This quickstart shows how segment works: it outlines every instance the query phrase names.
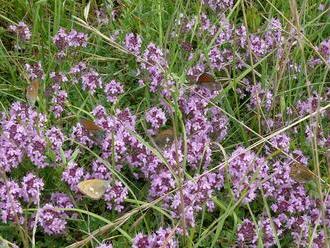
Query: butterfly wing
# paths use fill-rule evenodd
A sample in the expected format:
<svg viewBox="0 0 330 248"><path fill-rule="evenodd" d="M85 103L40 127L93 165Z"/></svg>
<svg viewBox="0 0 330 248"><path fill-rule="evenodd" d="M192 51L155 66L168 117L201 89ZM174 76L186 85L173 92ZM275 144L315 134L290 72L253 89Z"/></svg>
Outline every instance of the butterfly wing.
<svg viewBox="0 0 330 248"><path fill-rule="evenodd" d="M220 85L217 83L212 75L208 73L202 73L198 78L198 79L196 83L199 87L206 88L212 91L221 89L220 88Z"/></svg>
<svg viewBox="0 0 330 248"><path fill-rule="evenodd" d="M38 93L40 84L40 82L37 78L30 83L26 89L26 97L28 101L32 106L36 104L35 103L38 97Z"/></svg>
<svg viewBox="0 0 330 248"><path fill-rule="evenodd" d="M305 166L298 163L294 163L291 167L290 176L296 181L302 183L306 183L314 179L315 177L314 173L311 171Z"/></svg>
<svg viewBox="0 0 330 248"><path fill-rule="evenodd" d="M101 143L105 136L105 131L94 123L93 121L85 119L81 119L83 120L80 120L81 125L87 130L91 138L98 143Z"/></svg>
<svg viewBox="0 0 330 248"><path fill-rule="evenodd" d="M90 179L81 182L78 184L78 188L80 192L95 200L97 200L101 198L104 194L106 190L109 185L109 181L104 180L100 179Z"/></svg>

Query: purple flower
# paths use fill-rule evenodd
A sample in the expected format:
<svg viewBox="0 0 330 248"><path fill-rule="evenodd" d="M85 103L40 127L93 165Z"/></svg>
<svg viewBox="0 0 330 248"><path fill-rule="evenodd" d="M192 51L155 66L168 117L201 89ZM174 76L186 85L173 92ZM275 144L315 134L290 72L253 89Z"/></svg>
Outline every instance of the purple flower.
<svg viewBox="0 0 330 248"><path fill-rule="evenodd" d="M278 149L283 151L285 152L289 152L290 142L290 137L285 134L279 134L270 139L271 147L270 145L268 146L267 144L266 149L270 152L271 152Z"/></svg>
<svg viewBox="0 0 330 248"><path fill-rule="evenodd" d="M11 25L9 26L9 30L17 35L17 36L20 40L25 42L30 40L32 35L30 31L28 26L23 22L22 21L17 24L19 25Z"/></svg>
<svg viewBox="0 0 330 248"><path fill-rule="evenodd" d="M73 191L77 191L77 185L81 180L85 174L84 171L84 169L78 166L75 162L69 161L68 165L64 172L62 174L62 180L68 184Z"/></svg>
<svg viewBox="0 0 330 248"><path fill-rule="evenodd" d="M66 91L64 90L57 90L59 91L55 91L54 96L53 96L51 101L52 103L52 105L50 109L53 113L56 118L60 118L64 110L64 106L68 96Z"/></svg>
<svg viewBox="0 0 330 248"><path fill-rule="evenodd" d="M152 128L148 130L152 135L156 134L160 128L161 127L164 125L165 125L166 121L167 121L166 116L164 112L161 108L153 107L145 113L145 117L148 124L149 123L151 127Z"/></svg>
<svg viewBox="0 0 330 248"><path fill-rule="evenodd" d="M98 88L102 88L102 81L100 76L97 72L93 70L89 70L88 72L84 73L81 77L83 88L85 90L89 91L92 95L94 94L96 89Z"/></svg>
<svg viewBox="0 0 330 248"><path fill-rule="evenodd" d="M246 195L243 200L244 203L250 202L255 199L257 195L257 191L262 184L261 181L262 179L267 177L268 166L265 159L259 157L253 152L239 146L232 154L229 160L229 173L231 177L233 185L233 191L237 199L241 197L242 193L246 192Z"/></svg>
<svg viewBox="0 0 330 248"><path fill-rule="evenodd" d="M208 110L209 112L209 114L210 124L212 128L211 135L214 139L218 142L222 141L227 135L229 126L229 120L227 116L223 114L221 110L220 109L216 107L213 107Z"/></svg>
<svg viewBox="0 0 330 248"><path fill-rule="evenodd" d="M164 228L160 227L150 238L151 242L151 247L156 248L163 248L161 247L168 248L177 248L178 246L176 239L175 241L175 237L174 233L171 228Z"/></svg>
<svg viewBox="0 0 330 248"><path fill-rule="evenodd" d="M80 62L74 66L70 68L69 74L73 76L74 77L72 81L74 82L72 83L76 83L78 80L79 76L80 76L87 71L87 67L85 63L84 62Z"/></svg>
<svg viewBox="0 0 330 248"><path fill-rule="evenodd" d="M187 141L187 160L189 164L190 167L196 169L200 167L198 166L201 166L206 169L209 165L211 161L211 157L210 140L207 136L206 133L203 133L199 135L190 135L190 136Z"/></svg>
<svg viewBox="0 0 330 248"><path fill-rule="evenodd" d="M102 179L107 180L111 179L111 173L107 167L99 160L96 160L92 162L92 175L90 175L94 178Z"/></svg>
<svg viewBox="0 0 330 248"><path fill-rule="evenodd" d="M57 151L61 148L63 144L65 139L64 140L64 135L60 129L55 127L52 127L52 128L46 131L46 135L50 142L53 150Z"/></svg>
<svg viewBox="0 0 330 248"><path fill-rule="evenodd" d="M55 209L53 205L49 204L45 204L39 211L39 223L40 225L43 229L46 234L51 235L62 234L65 230L67 222L66 221L63 217L63 214L59 211Z"/></svg>
<svg viewBox="0 0 330 248"><path fill-rule="evenodd" d="M43 168L47 166L48 164L46 161L45 150L46 152L46 142L44 137L37 134L35 134L31 139L26 151L28 156L33 163L40 168Z"/></svg>
<svg viewBox="0 0 330 248"><path fill-rule="evenodd" d="M159 197L163 196L175 187L175 180L173 176L170 171L167 168L158 172L157 172L151 176L150 175L151 185L149 190L149 194L152 199L155 199Z"/></svg>
<svg viewBox="0 0 330 248"><path fill-rule="evenodd" d="M248 89L251 95L249 106L252 109L265 107L266 110L269 111L271 107L273 99L273 95L271 91L263 89L261 85L260 84L256 84L249 87Z"/></svg>
<svg viewBox="0 0 330 248"><path fill-rule="evenodd" d="M175 239L175 234L172 230L171 228L163 228L161 227L154 233L148 236L140 233L136 235L134 239L133 238L133 243L132 248L162 248L160 247L169 248L176 248L178 247L178 243Z"/></svg>
<svg viewBox="0 0 330 248"><path fill-rule="evenodd" d="M142 41L141 37L139 35L132 33L128 33L125 37L125 41L124 45L126 49L134 54L138 55L140 52Z"/></svg>
<svg viewBox="0 0 330 248"><path fill-rule="evenodd" d="M247 34L246 27L243 25L239 26L241 27L236 28L235 32L235 36L237 40L238 38L238 43L241 48L245 48L247 44Z"/></svg>
<svg viewBox="0 0 330 248"><path fill-rule="evenodd" d="M111 103L115 103L117 100L119 95L125 92L124 91L122 84L114 80L112 80L105 86L105 90L104 88L108 101Z"/></svg>
<svg viewBox="0 0 330 248"><path fill-rule="evenodd" d="M27 175L23 177L21 185L22 185L21 190L23 198L26 202L32 202L35 204L37 204L40 199L41 191L43 190L44 186L43 180L39 178L33 174L32 173L28 173Z"/></svg>
<svg viewBox="0 0 330 248"><path fill-rule="evenodd" d="M24 222L23 211L21 204L18 199L21 197L21 189L17 183L13 181L8 181L4 182L0 181L0 210L1 218L2 222L7 223L11 221L22 224Z"/></svg>
<svg viewBox="0 0 330 248"><path fill-rule="evenodd" d="M215 173L208 173L202 176L195 175L195 178L184 182L182 193L178 191L172 198L166 199L166 203L165 206L170 209L174 218L178 219L182 218L182 213L184 213L185 222L188 227L195 227L195 215L203 209L204 203L207 207L208 211L212 212L215 208L212 198L213 194L215 190L219 190L223 185L224 179L222 173L217 174ZM182 207L184 209L182 212Z"/></svg>
<svg viewBox="0 0 330 248"><path fill-rule="evenodd" d="M282 31L282 26L281 22L277 19L276 18L272 18L267 27L268 31L265 34L265 41L267 45L268 48L272 48L279 47L282 45L282 36L281 29Z"/></svg>
<svg viewBox="0 0 330 248"><path fill-rule="evenodd" d="M4 136L0 136L0 169L9 172L14 168L18 168L16 167L22 162L24 154L21 149Z"/></svg>
<svg viewBox="0 0 330 248"><path fill-rule="evenodd" d="M107 243L103 243L97 246L96 248L113 248L112 244L108 242Z"/></svg>
<svg viewBox="0 0 330 248"><path fill-rule="evenodd" d="M217 70L219 71L223 69L233 61L233 54L230 50L226 49L227 48L221 50L216 47L215 47L211 49L209 53L209 57L211 64L212 69Z"/></svg>
<svg viewBox="0 0 330 248"><path fill-rule="evenodd" d="M257 56L255 57L261 57L266 54L267 48L267 46L265 40L259 36L255 35L251 35L250 38L250 43L252 52Z"/></svg>
<svg viewBox="0 0 330 248"><path fill-rule="evenodd" d="M104 198L107 203L107 207L109 210L114 209L118 212L120 212L123 210L124 206L122 205L127 197L128 193L128 191L126 187L119 181L116 181L114 184L107 189L104 195Z"/></svg>
<svg viewBox="0 0 330 248"><path fill-rule="evenodd" d="M98 10L96 8L95 12L97 19L97 21L99 25L105 25L109 23L109 19L107 14L106 9L103 8Z"/></svg>
<svg viewBox="0 0 330 248"><path fill-rule="evenodd" d="M42 67L41 62L36 63L31 65L29 64L25 64L25 69L28 75L30 80L39 79L43 80L45 79L45 75L43 70Z"/></svg>
<svg viewBox="0 0 330 248"><path fill-rule="evenodd" d="M330 62L330 39L329 39L322 41L318 48L319 51L324 58L329 64Z"/></svg>
<svg viewBox="0 0 330 248"><path fill-rule="evenodd" d="M87 35L83 33L77 31L73 29L68 33L64 28L60 28L57 34L53 37L53 41L57 48L62 51L68 48L69 47L86 47L87 45Z"/></svg>
<svg viewBox="0 0 330 248"><path fill-rule="evenodd" d="M208 5L209 7L215 11L224 11L231 8L233 5L233 0L202 0L202 2L204 5Z"/></svg>
<svg viewBox="0 0 330 248"><path fill-rule="evenodd" d="M250 244L255 245L257 240L257 233L256 228L253 222L248 219L245 219L239 226L237 232L237 239L238 243L243 244L252 245Z"/></svg>
<svg viewBox="0 0 330 248"><path fill-rule="evenodd" d="M150 237L147 235L145 235L141 233L140 233L136 235L133 240L132 248L147 248L151 247L151 237Z"/></svg>
<svg viewBox="0 0 330 248"><path fill-rule="evenodd" d="M51 194L51 201L53 205L59 208L75 208L71 199L67 194L58 192L56 192ZM68 211L63 211L63 217L68 218L68 217L75 218L77 215L77 213Z"/></svg>

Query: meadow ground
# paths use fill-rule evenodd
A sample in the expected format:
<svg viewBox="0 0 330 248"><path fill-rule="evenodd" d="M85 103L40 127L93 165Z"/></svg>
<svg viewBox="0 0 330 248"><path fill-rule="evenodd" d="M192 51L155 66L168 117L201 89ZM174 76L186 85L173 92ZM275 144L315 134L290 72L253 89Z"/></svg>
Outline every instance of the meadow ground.
<svg viewBox="0 0 330 248"><path fill-rule="evenodd" d="M70 0L0 1L0 247L115 247L151 248L194 247L330 247L330 88L329 79L330 57L330 4L323 0L227 0L175 1L148 0L76 1Z"/></svg>

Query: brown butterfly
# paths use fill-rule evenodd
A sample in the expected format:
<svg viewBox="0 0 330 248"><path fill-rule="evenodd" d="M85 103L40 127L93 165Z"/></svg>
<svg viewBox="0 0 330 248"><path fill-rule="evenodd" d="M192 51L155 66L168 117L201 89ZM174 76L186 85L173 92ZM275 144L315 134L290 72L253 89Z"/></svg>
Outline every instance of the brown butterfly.
<svg viewBox="0 0 330 248"><path fill-rule="evenodd" d="M293 163L291 166L290 177L294 179L296 181L300 183L306 183L315 179L316 177L316 175L310 170L305 166L299 163Z"/></svg>
<svg viewBox="0 0 330 248"><path fill-rule="evenodd" d="M97 142L97 143L101 143L102 141L105 137L105 131L100 127L96 125L93 121L85 119L81 119L80 122L83 127L88 131L90 138Z"/></svg>
<svg viewBox="0 0 330 248"><path fill-rule="evenodd" d="M26 89L26 97L30 105L34 106L36 101L38 97L38 93L40 84L40 80L39 79L35 79L30 83Z"/></svg>
<svg viewBox="0 0 330 248"><path fill-rule="evenodd" d="M214 78L211 74L204 72L206 73L202 73L198 78L196 83L198 86L206 88L210 90L218 90L219 88L219 84L217 84Z"/></svg>
<svg viewBox="0 0 330 248"><path fill-rule="evenodd" d="M80 192L93 199L96 200L100 199L104 194L106 190L110 184L110 182L106 180L98 179L88 179L90 180L85 180L79 183L77 186Z"/></svg>
<svg viewBox="0 0 330 248"><path fill-rule="evenodd" d="M174 132L173 128L169 128L161 131L153 138L156 144L159 148L164 148L169 145L174 141Z"/></svg>

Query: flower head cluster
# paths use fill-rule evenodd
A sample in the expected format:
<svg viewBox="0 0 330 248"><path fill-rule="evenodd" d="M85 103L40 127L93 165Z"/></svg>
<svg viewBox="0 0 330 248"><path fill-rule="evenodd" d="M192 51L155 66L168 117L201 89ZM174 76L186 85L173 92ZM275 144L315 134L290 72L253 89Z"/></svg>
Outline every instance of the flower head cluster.
<svg viewBox="0 0 330 248"><path fill-rule="evenodd" d="M214 192L222 187L224 179L222 173L208 173L202 176L197 176L193 179L185 182L185 185L181 193L179 191L172 197L166 199L166 204L170 204L169 208L172 212L172 216L179 219L183 217L182 214L184 213L185 222L188 227L194 227L196 214L201 211L204 205L206 205L209 211L213 211L215 207L212 198Z"/></svg>
<svg viewBox="0 0 330 248"><path fill-rule="evenodd" d="M0 165L5 171L9 172L12 168L16 168L21 161L24 155L27 155L34 164L41 168L42 168L48 165L45 154L47 144L44 135L44 126L46 119L44 115L37 112L32 108L22 103L16 103L18 102L12 104L8 117L6 115L1 121L2 133L0 136L0 142L1 146L0 149L5 153L1 153L0 157L2 158Z"/></svg>
<svg viewBox="0 0 330 248"><path fill-rule="evenodd" d="M22 21L15 25L11 25L7 28L12 32L16 34L16 35L20 40L25 42L30 40L32 35L30 31L28 26L23 22Z"/></svg>
<svg viewBox="0 0 330 248"><path fill-rule="evenodd" d="M21 190L22 190L21 194L23 198L26 202L32 202L35 204L37 204L40 199L41 191L43 190L44 186L43 180L39 178L33 174L32 173L28 173L25 177L23 177L21 185Z"/></svg>
<svg viewBox="0 0 330 248"><path fill-rule="evenodd" d="M25 64L25 69L28 75L30 80L39 79L45 80L45 75L42 67L41 62L39 62L31 65L29 64Z"/></svg>
<svg viewBox="0 0 330 248"><path fill-rule="evenodd" d="M215 11L224 11L230 9L233 5L234 0L204 0L201 2L205 5L209 5L208 6Z"/></svg>
<svg viewBox="0 0 330 248"><path fill-rule="evenodd" d="M71 47L75 47L73 48L80 47L86 47L87 45L87 34L85 34L81 32L77 32L77 31L73 29L69 32L63 28L60 28L56 35L53 37L53 41L59 50L63 51L68 48Z"/></svg>
<svg viewBox="0 0 330 248"><path fill-rule="evenodd" d="M128 193L128 191L126 187L119 181L116 181L107 189L104 195L104 198L107 203L107 207L109 210L114 209L118 212L120 212L123 210L124 206L122 205L127 197Z"/></svg>
<svg viewBox="0 0 330 248"><path fill-rule="evenodd" d="M62 174L62 180L68 184L73 191L77 191L77 185L81 180L85 174L83 168L78 166L75 162L71 161L69 161L68 165L64 172Z"/></svg>
<svg viewBox="0 0 330 248"><path fill-rule="evenodd" d="M18 184L14 181L0 181L0 211L1 219L3 223L7 223L10 221L21 224L24 222L23 211L23 210L22 206L20 202L21 194L21 189Z"/></svg>
<svg viewBox="0 0 330 248"><path fill-rule="evenodd" d="M139 55L140 53L140 52L142 41L141 37L137 34L132 33L128 33L125 37L125 42L124 44L126 49L134 54Z"/></svg>
<svg viewBox="0 0 330 248"><path fill-rule="evenodd" d="M96 71L92 70L90 70L82 75L81 78L83 89L88 91L92 94L94 94L96 89L98 88L102 88L102 81L100 75Z"/></svg>
<svg viewBox="0 0 330 248"><path fill-rule="evenodd" d="M48 235L59 234L63 233L65 230L67 222L66 221L64 217L62 212L58 210L56 210L54 206L50 204L45 204L39 211L39 223L42 228L43 228L44 232L48 234Z"/></svg>
<svg viewBox="0 0 330 248"><path fill-rule="evenodd" d="M257 195L257 190L262 186L261 179L267 177L268 166L265 159L259 157L253 152L239 146L232 154L229 160L229 172L233 185L233 190L234 194L237 199L243 196L243 202L248 203L255 199Z"/></svg>
<svg viewBox="0 0 330 248"><path fill-rule="evenodd" d="M326 61L330 64L330 39L328 39L323 41L322 41L318 48L319 51Z"/></svg>
<svg viewBox="0 0 330 248"><path fill-rule="evenodd" d="M132 248L162 248L160 247L169 248L174 248L178 247L178 243L175 239L175 234L171 228L160 228L154 233L150 235L145 235L141 233L137 234L134 239L133 242Z"/></svg>
<svg viewBox="0 0 330 248"><path fill-rule="evenodd" d="M97 248L113 248L112 244L108 242L104 243L103 243L96 247Z"/></svg>
<svg viewBox="0 0 330 248"><path fill-rule="evenodd" d="M107 97L107 100L111 103L115 103L117 100L119 95L125 92L124 91L122 84L114 80L112 80L107 84L106 85L104 89Z"/></svg>
<svg viewBox="0 0 330 248"><path fill-rule="evenodd" d="M61 117L64 110L64 106L68 96L66 91L64 90L56 90L54 93L54 94L51 101L52 103L52 105L50 109L53 113L56 118L60 118Z"/></svg>
<svg viewBox="0 0 330 248"><path fill-rule="evenodd" d="M161 126L165 125L167 119L165 114L163 110L161 108L153 107L151 109L146 112L145 117L148 124L150 124L151 128L150 130L149 128L150 133L154 135L155 134L157 133Z"/></svg>
<svg viewBox="0 0 330 248"><path fill-rule="evenodd" d="M141 64L141 68L147 71L148 75L150 79L150 83L149 87L151 92L156 92L161 86L161 84L164 78L164 71L168 66L167 62L164 55L163 51L153 43L150 43L145 50L142 56L143 61L139 61Z"/></svg>
<svg viewBox="0 0 330 248"><path fill-rule="evenodd" d="M52 205L57 207L60 208L74 208L74 206L72 200L67 194L58 192L55 192L51 194L51 201ZM64 211L63 212L63 217L76 217L76 215L74 212Z"/></svg>

